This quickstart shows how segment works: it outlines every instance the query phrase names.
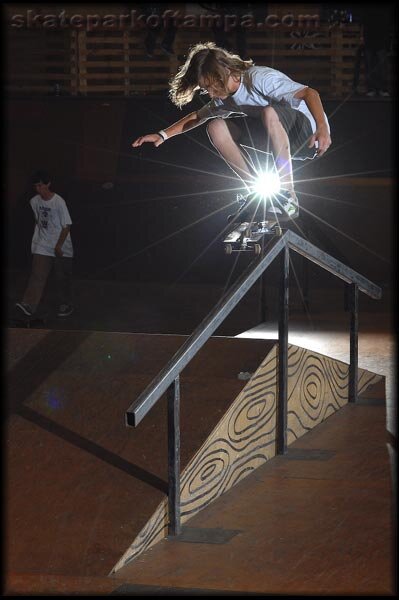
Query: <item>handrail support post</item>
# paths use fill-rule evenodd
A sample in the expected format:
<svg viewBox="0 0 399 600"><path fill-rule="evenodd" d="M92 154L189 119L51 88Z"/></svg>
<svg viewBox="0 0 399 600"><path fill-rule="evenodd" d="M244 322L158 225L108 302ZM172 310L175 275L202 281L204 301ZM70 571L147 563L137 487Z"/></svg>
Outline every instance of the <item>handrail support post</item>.
<svg viewBox="0 0 399 600"><path fill-rule="evenodd" d="M286 454L287 450L287 415L288 393L288 328L289 306L289 249L288 245L283 249L281 260L282 266L281 270L279 308L279 316L278 333L279 337L278 350L278 396L277 419L277 454Z"/></svg>
<svg viewBox="0 0 399 600"><path fill-rule="evenodd" d="M169 387L167 391L168 419L168 501L169 515L168 534L175 537L181 533L180 496L180 378L178 376Z"/></svg>
<svg viewBox="0 0 399 600"><path fill-rule="evenodd" d="M350 360L349 371L348 394L348 403L354 403L357 401L358 391L358 312L358 286L352 282L349 287L349 298L350 320Z"/></svg>

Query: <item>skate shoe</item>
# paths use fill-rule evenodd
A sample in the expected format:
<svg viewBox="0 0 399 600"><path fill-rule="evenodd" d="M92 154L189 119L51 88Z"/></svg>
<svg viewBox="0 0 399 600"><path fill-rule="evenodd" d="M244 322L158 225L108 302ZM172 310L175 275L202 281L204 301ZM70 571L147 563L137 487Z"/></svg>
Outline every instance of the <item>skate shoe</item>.
<svg viewBox="0 0 399 600"><path fill-rule="evenodd" d="M299 215L299 204L295 192L291 191L282 191L279 195L278 201L278 205L281 209L283 214L281 215L280 220L285 220L296 219Z"/></svg>
<svg viewBox="0 0 399 600"><path fill-rule="evenodd" d="M14 306L19 309L27 316L31 316L33 315L33 311L32 307L28 304L24 302L19 302Z"/></svg>
<svg viewBox="0 0 399 600"><path fill-rule="evenodd" d="M74 308L72 305L62 304L59 308L57 314L58 317L66 317L72 314Z"/></svg>

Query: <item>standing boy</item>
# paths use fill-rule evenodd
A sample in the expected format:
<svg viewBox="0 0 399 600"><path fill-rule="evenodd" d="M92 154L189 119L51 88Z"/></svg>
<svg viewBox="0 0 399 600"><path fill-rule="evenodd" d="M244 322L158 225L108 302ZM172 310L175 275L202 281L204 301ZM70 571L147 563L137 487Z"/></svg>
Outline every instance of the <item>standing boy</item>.
<svg viewBox="0 0 399 600"><path fill-rule="evenodd" d="M51 182L47 172L39 171L33 175L33 184L37 194L29 201L35 216L35 227L33 235L31 249L33 257L31 274L22 301L17 303L16 307L27 316L33 315L36 311L41 299L48 277L54 265L56 275L59 299L58 317L68 317L73 311L71 295L73 248L70 233L71 219L64 199L50 189Z"/></svg>

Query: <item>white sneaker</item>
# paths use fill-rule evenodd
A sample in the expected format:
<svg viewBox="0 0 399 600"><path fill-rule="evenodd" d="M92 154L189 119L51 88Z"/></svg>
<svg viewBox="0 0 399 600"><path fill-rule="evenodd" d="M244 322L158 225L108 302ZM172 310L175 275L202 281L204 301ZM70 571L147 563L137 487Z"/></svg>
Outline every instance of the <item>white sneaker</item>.
<svg viewBox="0 0 399 600"><path fill-rule="evenodd" d="M74 307L71 305L62 304L59 308L57 315L59 317L64 317L68 316L73 313Z"/></svg>
<svg viewBox="0 0 399 600"><path fill-rule="evenodd" d="M15 304L15 306L21 310L24 314L28 316L32 316L33 315L33 311L32 307L28 304L24 302L20 302Z"/></svg>
<svg viewBox="0 0 399 600"><path fill-rule="evenodd" d="M290 219L296 219L299 215L299 205L298 200L294 192L284 192L279 195L284 196L279 200L279 204L285 216Z"/></svg>

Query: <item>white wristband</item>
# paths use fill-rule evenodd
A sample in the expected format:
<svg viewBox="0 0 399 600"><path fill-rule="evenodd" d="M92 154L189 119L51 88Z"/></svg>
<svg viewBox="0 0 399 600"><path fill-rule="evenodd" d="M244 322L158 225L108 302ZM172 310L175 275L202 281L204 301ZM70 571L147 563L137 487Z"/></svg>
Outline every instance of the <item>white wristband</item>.
<svg viewBox="0 0 399 600"><path fill-rule="evenodd" d="M164 130L161 130L157 133L162 137L163 141L166 141L168 138L168 136Z"/></svg>

